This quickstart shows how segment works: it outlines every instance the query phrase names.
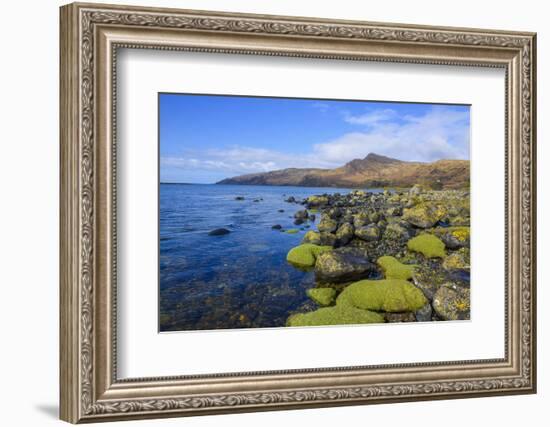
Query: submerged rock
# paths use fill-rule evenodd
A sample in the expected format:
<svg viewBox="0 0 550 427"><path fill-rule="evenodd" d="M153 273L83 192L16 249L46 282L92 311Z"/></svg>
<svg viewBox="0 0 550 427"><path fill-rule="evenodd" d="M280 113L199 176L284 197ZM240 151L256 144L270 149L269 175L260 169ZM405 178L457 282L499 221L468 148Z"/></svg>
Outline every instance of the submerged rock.
<svg viewBox="0 0 550 427"><path fill-rule="evenodd" d="M273 225L271 228L275 230L281 230L282 228L283 227L279 224L275 224L277 225Z"/></svg>
<svg viewBox="0 0 550 427"><path fill-rule="evenodd" d="M294 215L295 220L296 219L300 219L304 220L308 219L308 217L309 215L307 210L305 209L297 211Z"/></svg>
<svg viewBox="0 0 550 427"><path fill-rule="evenodd" d="M470 289L450 283L442 285L436 293L432 304L434 310L438 316L444 320L470 320Z"/></svg>
<svg viewBox="0 0 550 427"><path fill-rule="evenodd" d="M376 272L376 267L367 259L365 251L358 248L342 247L329 252L326 252L317 257L315 268L316 277L322 282L343 282L356 280L367 277L372 273Z"/></svg>
<svg viewBox="0 0 550 427"><path fill-rule="evenodd" d="M236 195L235 200L240 201L246 200L245 199L245 197L243 196L237 196Z"/></svg>
<svg viewBox="0 0 550 427"><path fill-rule="evenodd" d="M211 230L208 234L208 235L213 236L218 236L225 235L230 233L230 230L229 230L225 228L219 228L217 229Z"/></svg>

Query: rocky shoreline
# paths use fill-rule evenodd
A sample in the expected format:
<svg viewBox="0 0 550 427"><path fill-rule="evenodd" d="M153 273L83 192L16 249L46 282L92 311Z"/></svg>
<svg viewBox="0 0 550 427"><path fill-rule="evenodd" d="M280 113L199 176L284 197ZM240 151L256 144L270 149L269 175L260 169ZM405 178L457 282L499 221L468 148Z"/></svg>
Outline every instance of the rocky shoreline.
<svg viewBox="0 0 550 427"><path fill-rule="evenodd" d="M287 318L287 326L318 326L323 325L454 320L466 320L470 318L470 217L469 192L458 190L426 190L417 185L406 191L386 191L379 193L356 190L348 194L321 194L299 201L290 196L286 202L301 204L302 208L294 213L295 224L307 227L320 215L317 230L307 231L301 244L288 252L287 261L296 268L314 271L316 285L306 293L319 307L314 311L294 313Z"/></svg>

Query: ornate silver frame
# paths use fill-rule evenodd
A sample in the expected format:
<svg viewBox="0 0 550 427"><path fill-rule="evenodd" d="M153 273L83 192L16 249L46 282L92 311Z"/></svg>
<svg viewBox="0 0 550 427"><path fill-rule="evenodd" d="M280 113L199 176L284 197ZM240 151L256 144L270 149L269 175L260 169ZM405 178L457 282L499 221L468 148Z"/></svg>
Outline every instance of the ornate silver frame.
<svg viewBox="0 0 550 427"><path fill-rule="evenodd" d="M536 392L535 282L536 278L535 93L535 34L531 33L360 22L91 4L73 4L61 7L61 67L60 98L61 174L60 384L61 418L71 423L249 411L469 397ZM115 152L116 52L118 47L161 49L339 59L501 67L506 71L506 202L506 338L504 359L264 372L168 378L116 379L116 219Z"/></svg>

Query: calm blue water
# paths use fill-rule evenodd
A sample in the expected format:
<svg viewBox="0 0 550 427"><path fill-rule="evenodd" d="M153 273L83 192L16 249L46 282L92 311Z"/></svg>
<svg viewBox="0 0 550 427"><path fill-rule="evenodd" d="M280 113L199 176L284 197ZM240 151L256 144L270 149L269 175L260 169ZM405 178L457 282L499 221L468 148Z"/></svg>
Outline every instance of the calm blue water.
<svg viewBox="0 0 550 427"><path fill-rule="evenodd" d="M351 191L346 189L260 186L160 184L160 331L284 326L287 316L295 310L313 308L304 290L314 285L313 273L300 271L286 263L286 255L289 249L301 243L307 224L314 230L315 224L310 222L299 226L293 225L295 211L303 209L302 205L284 202L287 197L303 198L316 194L339 192L343 194ZM270 228L277 223L285 229L305 227L297 234L288 234ZM207 232L222 227L232 231L229 235L209 236ZM236 201L235 196L244 196L246 200ZM263 199L257 203L253 199Z"/></svg>

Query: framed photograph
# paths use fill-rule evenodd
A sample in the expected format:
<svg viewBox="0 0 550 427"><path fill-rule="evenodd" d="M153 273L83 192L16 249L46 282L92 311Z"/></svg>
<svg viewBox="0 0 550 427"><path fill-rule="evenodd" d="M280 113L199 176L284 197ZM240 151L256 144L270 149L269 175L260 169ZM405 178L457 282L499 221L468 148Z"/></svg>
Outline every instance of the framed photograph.
<svg viewBox="0 0 550 427"><path fill-rule="evenodd" d="M61 7L61 346L60 350L61 418L72 423L221 413L529 393L536 392L536 331L535 34L529 33L88 4L73 4Z"/></svg>

